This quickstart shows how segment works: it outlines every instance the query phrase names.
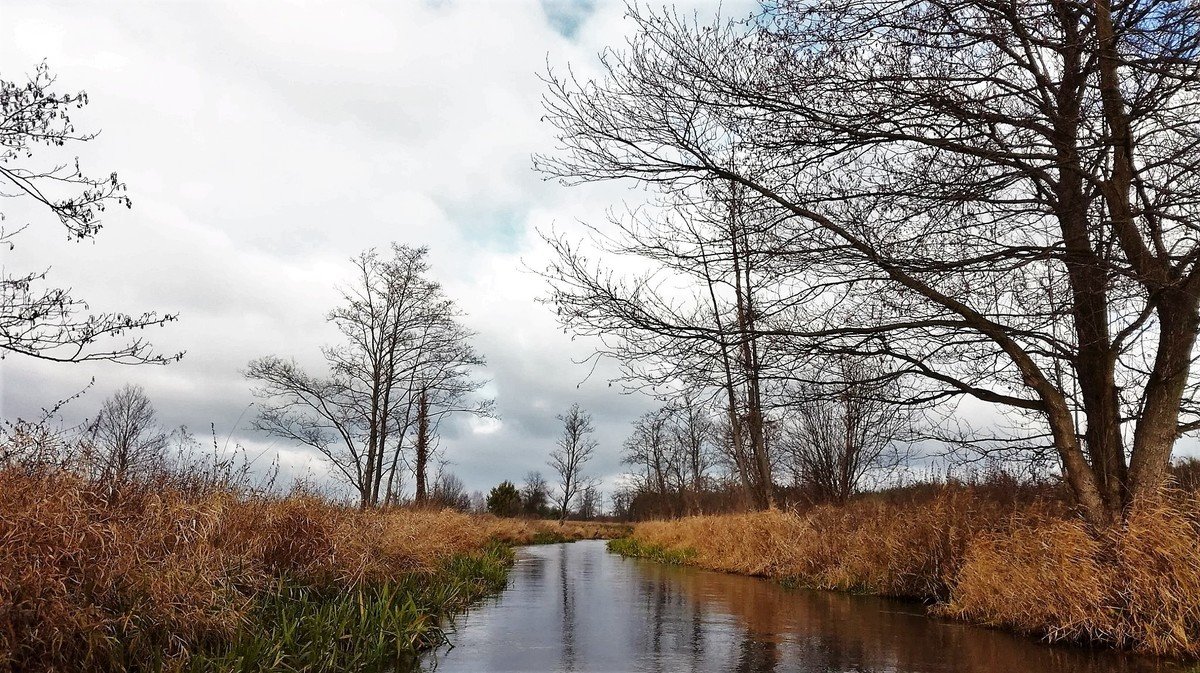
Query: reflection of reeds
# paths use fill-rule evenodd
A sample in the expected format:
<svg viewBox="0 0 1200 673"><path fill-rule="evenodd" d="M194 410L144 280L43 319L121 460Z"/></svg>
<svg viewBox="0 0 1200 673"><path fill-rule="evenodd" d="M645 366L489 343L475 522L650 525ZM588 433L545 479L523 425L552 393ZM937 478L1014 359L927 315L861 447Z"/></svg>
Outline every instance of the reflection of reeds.
<svg viewBox="0 0 1200 673"><path fill-rule="evenodd" d="M359 511L301 495L285 498L244 498L216 489L199 494L177 490L165 483L129 484L114 492L65 472L0 469L0 670L115 670L182 667L197 651L216 651L246 636L255 623L265 614L312 614L336 624L340 615L363 613L414 597L422 620L494 585L498 556L485 554L489 541L526 542L540 530L554 530L566 537L595 537L613 533L593 525L509 521L445 511ZM412 633L393 630L392 647Z"/></svg>
<svg viewBox="0 0 1200 673"><path fill-rule="evenodd" d="M1155 654L1200 657L1200 498L1175 491L1136 507L1124 526L1095 533L1052 502L1002 503L962 487L946 486L929 499L909 502L859 501L840 507L819 507L802 514L776 511L642 523L635 528L633 539L645 548L692 554L690 563L710 569L782 579L805 586L920 599L937 605L935 610L946 615L1042 635L1049 639L1098 642Z"/></svg>
<svg viewBox="0 0 1200 673"><path fill-rule="evenodd" d="M648 565L639 570L654 581L644 583L648 590L683 595L689 605L710 613L734 616L740 629L765 644L763 654L775 657L776 670L838 671L853 670L876 671L890 670L913 671L943 670L964 673L994 673L998 671L1055 671L1059 673L1090 673L1097 670L1118 671L1125 662L1089 649L1038 647L1022 638L986 629L973 629L928 617L920 605L866 596L853 596L831 591L786 591L771 583L732 575ZM701 634L698 646L705 647Z"/></svg>

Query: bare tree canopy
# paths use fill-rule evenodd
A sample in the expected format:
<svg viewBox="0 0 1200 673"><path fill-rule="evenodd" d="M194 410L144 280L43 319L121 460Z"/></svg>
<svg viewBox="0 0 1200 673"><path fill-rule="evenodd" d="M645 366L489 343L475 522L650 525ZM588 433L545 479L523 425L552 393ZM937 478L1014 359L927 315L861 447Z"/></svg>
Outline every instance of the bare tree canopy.
<svg viewBox="0 0 1200 673"><path fill-rule="evenodd" d="M550 74L546 116L559 131L561 151L537 162L542 171L570 182L628 177L699 202L713 185L734 184L772 208L779 247L772 253L782 282L801 289L788 309L757 316L752 332L792 339L798 348L886 359L923 387L913 398L923 404L969 396L1025 418L1024 436L996 438L996 446L1051 447L1084 514L1097 525L1120 518L1133 500L1163 485L1177 435L1200 426L1193 364L1200 302L1200 240L1196 236L1200 189L1200 7L1190 2L877 2L865 0L778 0L748 21L697 22L671 13L630 12L639 29L626 50L604 54L607 76L589 82Z"/></svg>
<svg viewBox="0 0 1200 673"><path fill-rule="evenodd" d="M141 386L126 384L105 400L92 429L92 454L90 462L94 478L105 484L121 484L133 479L144 477L164 465L168 435L158 423L154 407Z"/></svg>
<svg viewBox="0 0 1200 673"><path fill-rule="evenodd" d="M913 411L911 407L893 403L897 398L896 383L878 363L863 359L843 356L825 362L827 369L812 375L814 379L828 382L807 384L794 391L793 414L783 421L780 435L781 461L791 470L794 482L811 501L844 503L870 480L883 484L909 457L904 441L911 438Z"/></svg>
<svg viewBox="0 0 1200 673"><path fill-rule="evenodd" d="M95 134L78 131L70 119L71 111L83 108L89 102L85 92L58 94L52 90L56 80L44 62L24 83L0 77L0 198L30 201L51 211L63 226L69 240L82 241L95 237L101 228L100 214L110 205L131 207L131 202L115 172L101 178L84 175L77 160L38 165L34 155L95 138ZM129 364L164 364L179 359L183 354L163 355L156 352L143 337L127 338L131 332L176 320L176 315L106 313L88 314L88 303L72 295L70 289L45 287L48 270L14 274L6 270L0 274L0 358L11 352L51 361L72 362L103 360ZM30 223L11 223L0 210L0 248L13 250L16 238Z"/></svg>
<svg viewBox="0 0 1200 673"><path fill-rule="evenodd" d="M552 286L548 300L555 305L560 322L575 332L598 338L598 353L620 361L625 385L671 401L682 388L693 392L683 408L695 408L702 397L721 398L728 433L730 457L749 500L762 509L773 503L772 461L766 435L769 410L782 384L793 376L795 354L782 340L759 329L762 316L779 316L795 302L791 288L775 281L785 270L778 268L780 242L775 239L775 222L770 211L736 186L717 184L693 198L673 193L664 212L638 213L629 221L614 220L612 233L593 226L590 241L606 263L592 262L585 248L559 235L543 234L556 255L544 274ZM612 270L623 256L638 273L620 275Z"/></svg>
<svg viewBox="0 0 1200 673"><path fill-rule="evenodd" d="M593 456L598 444L593 437L594 429L591 415L584 411L578 403L574 403L565 414L561 414L556 417L564 426L556 448L551 452L548 464L558 477L558 491L556 497L560 521L566 520L572 503L592 484L590 479L584 475L584 467Z"/></svg>
<svg viewBox="0 0 1200 673"><path fill-rule="evenodd" d="M323 350L330 372L325 376L314 376L302 370L295 362L271 355L251 361L245 375L257 383L254 393L263 400L255 425L259 430L313 447L323 454L337 473L356 490L363 508L397 501L407 457L411 453L419 503L430 498L427 471L441 419L455 413L492 414L492 400L475 400L474 393L485 383L472 375L485 361L468 342L475 335L460 324L461 311L428 276L427 249L392 244L390 259L370 250L354 258L355 281L343 291L343 303L328 314L343 336L343 344Z"/></svg>
<svg viewBox="0 0 1200 673"><path fill-rule="evenodd" d="M700 497L708 489L709 473L715 462L716 426L712 418L713 408L689 398L684 398L677 404L648 412L634 422L632 430L623 445L622 462L633 469L627 489L632 488L635 496L657 502L639 503L638 509L668 516L701 513Z"/></svg>

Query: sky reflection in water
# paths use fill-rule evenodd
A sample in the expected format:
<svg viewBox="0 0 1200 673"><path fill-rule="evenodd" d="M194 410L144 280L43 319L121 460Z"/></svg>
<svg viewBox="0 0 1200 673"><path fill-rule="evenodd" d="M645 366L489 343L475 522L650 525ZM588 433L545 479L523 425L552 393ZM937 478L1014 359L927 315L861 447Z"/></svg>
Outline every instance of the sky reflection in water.
<svg viewBox="0 0 1200 673"><path fill-rule="evenodd" d="M1168 662L1068 647L1053 647L1001 632L927 617L920 604L827 592L785 590L775 582L626 559L607 553L601 540L520 549L507 592L459 618L451 639L456 647L427 656L421 670L442 673L496 671L690 671L912 673L1043 673L1138 673L1180 670Z"/></svg>

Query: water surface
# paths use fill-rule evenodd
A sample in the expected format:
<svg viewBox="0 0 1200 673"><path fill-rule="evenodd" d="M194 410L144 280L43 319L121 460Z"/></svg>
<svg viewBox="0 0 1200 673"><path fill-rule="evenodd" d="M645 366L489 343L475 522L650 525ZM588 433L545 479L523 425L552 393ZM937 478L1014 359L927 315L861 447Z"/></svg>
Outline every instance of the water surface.
<svg viewBox="0 0 1200 673"><path fill-rule="evenodd" d="M664 565L607 553L603 540L520 548L507 591L460 617L449 636L455 646L427 655L420 670L442 673L524 671L630 671L919 673L1084 673L1174 673L1182 669L1168 662L1072 647L1046 645L1027 638L926 616L920 604L830 592L785 589L772 581Z"/></svg>

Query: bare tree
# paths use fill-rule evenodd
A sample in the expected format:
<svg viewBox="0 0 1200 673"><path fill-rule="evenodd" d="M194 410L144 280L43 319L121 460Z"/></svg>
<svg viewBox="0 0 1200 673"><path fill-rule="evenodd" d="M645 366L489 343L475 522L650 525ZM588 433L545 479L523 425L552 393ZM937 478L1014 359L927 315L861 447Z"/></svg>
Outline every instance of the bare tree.
<svg viewBox="0 0 1200 673"><path fill-rule="evenodd" d="M363 508L397 502L406 451L415 451L418 503L428 500L426 473L440 420L456 411L488 415L492 407L491 400L475 401L471 396L484 383L471 377L474 368L484 363L467 341L474 335L457 323L462 314L427 275L426 249L392 244L392 258L383 258L372 249L353 259L357 280L343 291L343 304L328 314L345 339L341 346L323 349L330 373L313 377L293 362L272 355L252 361L245 375L258 383L254 393L263 400L255 427L266 432L309 445L324 454L336 471L356 490Z"/></svg>
<svg viewBox="0 0 1200 673"><path fill-rule="evenodd" d="M416 425L420 434L420 396L415 393L422 360L426 358L426 339L448 305L436 284L427 279L426 249L392 244L391 259L383 258L374 250L366 251L354 259L356 282L343 289L343 304L330 312L329 317L346 339L341 346L324 350L334 376L345 384L341 390L363 430L361 454L351 459L367 489L366 498L369 505L382 504L397 490L401 457L409 431Z"/></svg>
<svg viewBox="0 0 1200 673"><path fill-rule="evenodd" d="M439 507L456 509L462 511L469 511L471 507L471 498L467 491L463 482L457 475L445 469L445 465L441 465L433 480L432 488L426 504L432 504Z"/></svg>
<svg viewBox="0 0 1200 673"><path fill-rule="evenodd" d="M636 475L642 483L643 487L665 495L669 489L669 475L674 469L674 457L671 446L665 410L654 410L644 414L634 422L630 436L625 440L621 459L623 463L642 470L641 475Z"/></svg>
<svg viewBox="0 0 1200 673"><path fill-rule="evenodd" d="M543 235L555 254L543 274L552 285L549 297L562 324L574 332L598 338L598 355L613 358L622 364L622 380L627 386L668 401L680 388L699 391L695 397L721 398L729 431L730 455L749 502L759 508L769 507L773 499L772 462L766 437L773 386L788 376L787 360L778 339L770 338L758 325L763 316L779 316L795 299L793 289L772 282L780 273L775 217L762 199L749 198L741 186L720 183L691 196L674 192L665 210L635 212L630 219L610 222L612 232L593 227L588 241L575 243L560 235ZM624 266L645 271L628 275L613 272L619 257L630 258ZM593 262L588 249L594 247L604 264Z"/></svg>
<svg viewBox="0 0 1200 673"><path fill-rule="evenodd" d="M131 202L115 172L100 179L83 174L77 158L41 165L32 163L34 154L93 139L96 134L78 131L70 119L70 112L83 107L89 102L85 92L59 94L52 90L56 80L44 62L23 83L0 77L0 198L27 201L51 211L65 228L69 240L82 241L94 238L101 228L100 214L110 205L131 207ZM47 270L13 274L6 270L0 273L0 355L15 353L51 361L72 362L103 360L129 364L163 364L180 359L182 353L168 356L157 353L143 337L118 341L134 331L175 321L176 315L105 313L89 315L87 303L73 296L68 288L46 288ZM6 213L0 211L0 247L14 249L15 237L31 224L6 225Z"/></svg>
<svg viewBox="0 0 1200 673"><path fill-rule="evenodd" d="M603 504L603 495L599 489L599 483L595 481L590 481L583 486L580 492L578 499L579 504L577 509L579 518L585 521L589 521L602 514Z"/></svg>
<svg viewBox="0 0 1200 673"><path fill-rule="evenodd" d="M814 374L814 379L829 381L826 385L810 384L796 391L796 398L783 425L781 454L793 473L795 481L813 500L844 503L870 478L885 480L909 457L902 443L911 437L912 407L896 404L895 382L878 364L859 358L842 357L826 362L828 370Z"/></svg>
<svg viewBox="0 0 1200 673"><path fill-rule="evenodd" d="M1121 518L1131 502L1164 484L1177 435L1200 427L1193 362L1200 323L1200 240L1195 235L1200 195L1200 7L1191 2L924 1L895 3L860 0L778 0L750 21L701 24L669 12L649 14L630 8L639 31L625 51L605 54L606 76L589 83L550 75L546 118L560 130L561 153L538 161L542 170L570 181L629 178L679 193L731 182L772 204L779 217L779 261L800 260L781 280L799 290L792 314L759 315L752 329L834 353L886 358L925 388L913 395L921 404L970 396L1024 418L1024 435L993 437L990 446L1054 450L1069 488L1089 521L1102 526Z"/></svg>
<svg viewBox="0 0 1200 673"><path fill-rule="evenodd" d="M701 512L700 496L708 487L708 473L713 465L713 444L715 425L710 416L710 409L693 396L685 394L671 410L671 431L675 445L684 500L683 504L689 514L697 514Z"/></svg>
<svg viewBox="0 0 1200 673"><path fill-rule="evenodd" d="M542 474L538 471L530 471L526 475L520 494L521 503L524 515L532 517L544 517L549 504L550 492L548 484Z"/></svg>
<svg viewBox="0 0 1200 673"><path fill-rule="evenodd" d="M154 407L141 386L126 384L105 400L93 426L92 433L93 454L90 461L93 478L102 483L116 485L147 475L154 470L163 466L169 435L158 423Z"/></svg>
<svg viewBox="0 0 1200 673"><path fill-rule="evenodd" d="M556 417L563 425L563 431L557 443L557 448L551 452L549 464L559 479L556 501L560 513L559 520L563 522L567 518L571 504L590 481L584 476L583 467L593 456L597 443L591 436L594 432L591 415L583 411L579 403L574 403L565 414L561 414Z"/></svg>

